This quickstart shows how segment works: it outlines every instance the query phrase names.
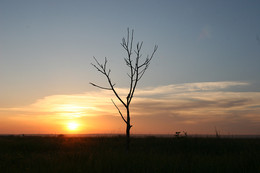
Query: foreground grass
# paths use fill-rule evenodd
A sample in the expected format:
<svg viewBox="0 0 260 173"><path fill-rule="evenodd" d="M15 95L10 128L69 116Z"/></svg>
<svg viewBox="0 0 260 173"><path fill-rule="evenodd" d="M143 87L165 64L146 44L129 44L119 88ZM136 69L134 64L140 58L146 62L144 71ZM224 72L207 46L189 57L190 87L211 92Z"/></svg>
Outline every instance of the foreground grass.
<svg viewBox="0 0 260 173"><path fill-rule="evenodd" d="M175 172L179 173L184 172L190 172L194 173L199 172L217 173L232 172L240 173L245 172L260 172L260 139L225 139L203 138L157 138L153 137L139 138L133 138L131 142L131 150L127 153L124 148L125 140L123 137L101 137L71 138L39 137L0 137L0 173L6 173L18 172L25 173L53 173L78 173L85 172L96 173L111 172L115 173L162 172Z"/></svg>

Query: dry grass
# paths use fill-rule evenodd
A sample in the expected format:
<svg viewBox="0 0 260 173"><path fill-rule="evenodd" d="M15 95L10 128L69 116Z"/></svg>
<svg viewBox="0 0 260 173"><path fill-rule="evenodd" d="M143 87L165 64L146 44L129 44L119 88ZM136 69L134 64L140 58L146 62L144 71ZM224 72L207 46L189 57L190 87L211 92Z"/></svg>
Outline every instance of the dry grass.
<svg viewBox="0 0 260 173"><path fill-rule="evenodd" d="M92 172L90 173L107 172L119 173L138 172L179 172L209 172L213 173L217 172L221 173L230 172L260 172L260 139L227 139L205 138L159 138L155 137L133 138L131 142L131 151L126 154L125 147L125 138L121 137L95 137L69 138L63 137L59 138L53 137L0 137L0 172L3 173L7 172L46 173L58 172L63 173L69 173Z"/></svg>

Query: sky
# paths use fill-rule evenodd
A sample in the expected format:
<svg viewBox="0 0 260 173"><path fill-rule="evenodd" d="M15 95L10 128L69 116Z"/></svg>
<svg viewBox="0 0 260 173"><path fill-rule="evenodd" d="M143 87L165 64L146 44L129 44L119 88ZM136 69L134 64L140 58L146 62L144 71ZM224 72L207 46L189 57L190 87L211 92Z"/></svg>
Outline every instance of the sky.
<svg viewBox="0 0 260 173"><path fill-rule="evenodd" d="M132 134L173 134L177 131L184 131L190 134L214 134L216 130L221 134L231 135L240 134L260 134L260 24L259 20L260 12L260 2L256 0L220 0L216 1L200 0L192 1L166 0L162 1L156 0L94 0L0 0L0 134L53 134L78 133L82 134L125 133L125 124L111 101L112 98L125 114L124 109L111 92L94 87L88 83L92 82L104 86L108 86L106 78L90 65L94 62L93 55L102 63L107 56L108 62L107 66L111 69L111 77L120 96L125 100L129 86L128 69L124 61L126 53L121 45L122 38L126 36L127 28L134 29L134 43L143 41L142 55L151 55L155 44L159 47L148 69L138 84L131 106Z"/></svg>

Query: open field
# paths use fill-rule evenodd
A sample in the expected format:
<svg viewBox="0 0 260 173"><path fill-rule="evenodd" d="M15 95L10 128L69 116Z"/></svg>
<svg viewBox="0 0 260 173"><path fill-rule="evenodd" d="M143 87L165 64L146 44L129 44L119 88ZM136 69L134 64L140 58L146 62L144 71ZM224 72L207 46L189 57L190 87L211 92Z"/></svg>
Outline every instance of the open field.
<svg viewBox="0 0 260 173"><path fill-rule="evenodd" d="M206 172L213 173L217 172L222 173L241 172L260 172L260 139L210 138L164 138L154 137L132 138L131 145L131 150L127 153L125 150L125 138L121 137L33 137L6 137L0 137L0 173L8 172L35 173L71 173L90 172L96 173L101 172L126 173L149 172L147 173L157 172L193 172Z"/></svg>

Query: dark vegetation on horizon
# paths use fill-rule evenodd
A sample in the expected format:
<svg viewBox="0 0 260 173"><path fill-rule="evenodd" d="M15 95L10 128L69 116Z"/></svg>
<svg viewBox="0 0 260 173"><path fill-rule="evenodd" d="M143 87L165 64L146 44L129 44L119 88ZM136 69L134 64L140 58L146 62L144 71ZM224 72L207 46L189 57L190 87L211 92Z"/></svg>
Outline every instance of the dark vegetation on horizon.
<svg viewBox="0 0 260 173"><path fill-rule="evenodd" d="M126 138L120 137L26 137L10 137L0 137L0 173L8 173L17 172L22 173L47 173L57 172L64 173L72 173L89 172L93 173L104 172L122 173L153 172L179 172L190 172L194 173L199 172L221 173L230 172L242 173L243 172L260 172L260 139L247 139L217 138L191 138L187 137L173 138L148 137L132 139L131 150L126 154L124 143Z"/></svg>

